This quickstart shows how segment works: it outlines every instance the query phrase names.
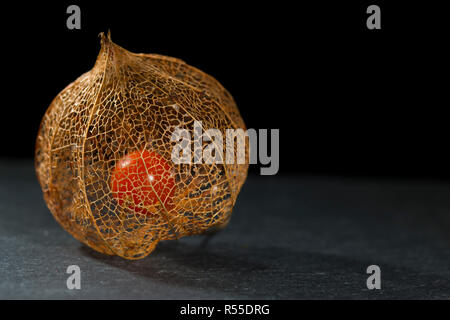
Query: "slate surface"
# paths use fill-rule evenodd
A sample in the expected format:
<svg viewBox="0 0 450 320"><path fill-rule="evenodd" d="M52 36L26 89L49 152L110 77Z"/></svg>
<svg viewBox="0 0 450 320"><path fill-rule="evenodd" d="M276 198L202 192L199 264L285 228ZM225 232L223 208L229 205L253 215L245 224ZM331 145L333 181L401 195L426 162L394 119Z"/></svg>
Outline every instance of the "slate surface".
<svg viewBox="0 0 450 320"><path fill-rule="evenodd" d="M241 192L230 226L204 244L205 237L195 237L161 243L152 255L140 261L128 261L99 254L77 242L57 224L46 207L31 162L2 160L0 164L0 299L224 299L258 298L267 299L347 299L450 298L450 183L423 181L399 181L317 177L269 177L251 176ZM380 265L383 289L371 292L366 286L366 267L372 264ZM68 290L66 286L66 267L74 264L81 267L81 290Z"/></svg>

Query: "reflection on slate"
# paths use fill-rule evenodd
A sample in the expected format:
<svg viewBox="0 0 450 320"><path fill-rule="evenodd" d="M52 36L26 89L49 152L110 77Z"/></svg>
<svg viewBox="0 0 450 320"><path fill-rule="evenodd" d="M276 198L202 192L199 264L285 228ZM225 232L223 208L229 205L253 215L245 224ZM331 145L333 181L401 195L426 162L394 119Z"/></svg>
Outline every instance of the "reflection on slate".
<svg viewBox="0 0 450 320"><path fill-rule="evenodd" d="M399 181L320 177L250 176L239 197L231 222L225 230L210 238L199 236L161 243L150 257L136 261L128 261L99 254L76 241L57 224L44 204L31 162L2 160L0 166L0 298L75 299L107 298L122 299L191 299L254 298L258 299L357 298L450 298L450 183L419 181ZM366 286L366 268L373 263L381 267L382 289L370 291ZM68 290L66 286L66 270L69 265L78 265L81 269L81 290Z"/></svg>

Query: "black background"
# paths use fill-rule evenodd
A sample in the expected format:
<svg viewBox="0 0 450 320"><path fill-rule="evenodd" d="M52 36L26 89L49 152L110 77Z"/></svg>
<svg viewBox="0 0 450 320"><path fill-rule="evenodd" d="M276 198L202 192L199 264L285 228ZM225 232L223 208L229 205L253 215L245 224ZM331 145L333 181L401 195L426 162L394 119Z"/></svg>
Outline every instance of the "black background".
<svg viewBox="0 0 450 320"><path fill-rule="evenodd" d="M448 34L445 28L445 10L438 3L402 1L391 2L377 1L348 2L344 1L284 2L183 2L129 1L115 2L59 1L51 2L15 3L4 9L2 17L3 43L4 93L1 133L3 138L2 157L15 158L33 158L35 140L40 120L51 101L64 87L93 66L100 46L97 34L110 28L114 42L133 52L156 53L178 57L214 76L232 93L249 128L279 128L281 141L280 174L297 173L376 176L449 178L448 159L448 48ZM371 4L379 4L382 12L382 30L366 29L366 7ZM66 26L66 9L71 3L81 6L81 30L68 30ZM257 166L253 166L251 172L257 172Z"/></svg>

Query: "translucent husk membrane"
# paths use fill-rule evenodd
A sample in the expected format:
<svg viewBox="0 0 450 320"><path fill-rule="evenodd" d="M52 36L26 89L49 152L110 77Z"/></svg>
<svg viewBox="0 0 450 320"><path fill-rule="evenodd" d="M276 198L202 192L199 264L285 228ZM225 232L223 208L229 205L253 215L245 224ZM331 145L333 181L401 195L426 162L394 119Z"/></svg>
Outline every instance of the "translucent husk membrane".
<svg viewBox="0 0 450 320"><path fill-rule="evenodd" d="M125 205L120 205L112 194L110 184L111 174L119 160L131 152L147 149L156 152L172 164L171 154L175 142L170 139L175 128L188 129L193 138L194 121L201 121L204 130L218 128L225 138L225 129L246 128L232 97L222 85L212 77L178 59L154 54L134 54L113 43L109 36L101 35L101 49L93 69L82 75L56 96L43 117L36 142L35 165L46 203L57 221L74 237L97 251L130 259L140 259L152 252L159 241L173 239L188 235L199 234L213 227L222 227L227 223L238 194L246 178L248 164L173 164L173 173L175 188L170 207L160 202L145 209L155 214L138 214ZM245 155L248 159L248 146Z"/></svg>

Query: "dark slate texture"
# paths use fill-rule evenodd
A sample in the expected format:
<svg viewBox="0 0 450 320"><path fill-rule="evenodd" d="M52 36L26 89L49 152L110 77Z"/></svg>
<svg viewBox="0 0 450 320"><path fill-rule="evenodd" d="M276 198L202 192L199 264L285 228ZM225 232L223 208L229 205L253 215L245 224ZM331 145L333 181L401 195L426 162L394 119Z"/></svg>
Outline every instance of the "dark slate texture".
<svg viewBox="0 0 450 320"><path fill-rule="evenodd" d="M407 180L402 181L298 176L291 177L279 176L272 177L250 176L239 197L231 222L225 230L210 239L201 236L160 243L155 252L143 260L129 261L97 253L76 241L57 224L46 207L31 162L2 160L0 164L0 299L244 299L248 298L265 299L410 299L450 298L450 183ZM382 290L371 291L366 288L366 267L372 264L380 265L382 278ZM74 264L81 267L81 290L68 290L66 286L66 267Z"/></svg>

